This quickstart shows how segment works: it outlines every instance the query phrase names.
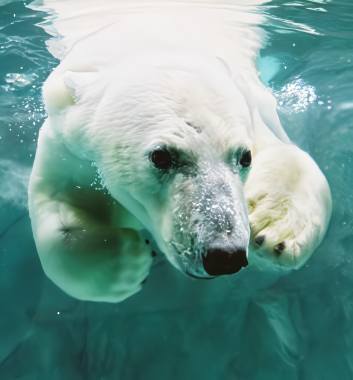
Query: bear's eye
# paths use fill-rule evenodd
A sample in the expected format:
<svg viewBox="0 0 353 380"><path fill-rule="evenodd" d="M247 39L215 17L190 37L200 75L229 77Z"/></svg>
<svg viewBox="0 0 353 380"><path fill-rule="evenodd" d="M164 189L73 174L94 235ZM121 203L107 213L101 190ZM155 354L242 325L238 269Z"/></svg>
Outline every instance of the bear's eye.
<svg viewBox="0 0 353 380"><path fill-rule="evenodd" d="M246 151L243 155L240 161L240 164L244 167L249 167L251 163L252 158L251 155L251 151Z"/></svg>
<svg viewBox="0 0 353 380"><path fill-rule="evenodd" d="M170 168L173 164L172 158L170 153L168 151L164 150L156 150L152 152L151 156L151 160L155 166L156 168L165 170Z"/></svg>

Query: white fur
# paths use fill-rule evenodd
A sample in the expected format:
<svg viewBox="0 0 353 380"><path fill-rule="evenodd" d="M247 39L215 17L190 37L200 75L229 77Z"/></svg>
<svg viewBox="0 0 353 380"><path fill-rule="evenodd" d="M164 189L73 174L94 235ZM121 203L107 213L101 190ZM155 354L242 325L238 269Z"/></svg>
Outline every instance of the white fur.
<svg viewBox="0 0 353 380"><path fill-rule="evenodd" d="M148 229L161 249L176 268L200 275L203 271L199 247L220 245L226 247L242 246L246 250L249 240L249 220L253 239L265 233L265 242L259 249L252 239L249 260L258 256L274 264L298 269L322 241L331 215L331 195L326 179L311 158L290 143L279 122L273 97L260 82L254 64L254 59L265 38L264 32L256 26L264 20L253 8L243 9L241 1L220 5L214 2L200 4L179 2L129 3L106 1L97 9L94 2L86 2L82 13L82 1L46 1L44 6L59 13L50 32L64 38L50 42L51 53L63 60L44 84L44 98L49 117L41 131L36 158L30 182L30 210L35 239L44 269L53 281L71 295L81 299L117 302L137 292L148 273L152 259L139 231ZM185 154L189 172L156 173L147 154L163 143ZM250 172L228 157L250 149L255 157ZM272 248L283 241L286 247L280 256ZM244 194L250 205L248 219ZM97 185L101 177L105 185Z"/></svg>
<svg viewBox="0 0 353 380"><path fill-rule="evenodd" d="M298 269L303 265L324 238L331 217L331 195L324 176L310 156L295 146L281 144L263 150L256 155L251 172L245 186L245 192L248 203L249 218L254 240L258 236L267 236L262 246L252 245L252 251L258 255L281 265ZM286 243L284 250L279 256L272 248L282 242Z"/></svg>

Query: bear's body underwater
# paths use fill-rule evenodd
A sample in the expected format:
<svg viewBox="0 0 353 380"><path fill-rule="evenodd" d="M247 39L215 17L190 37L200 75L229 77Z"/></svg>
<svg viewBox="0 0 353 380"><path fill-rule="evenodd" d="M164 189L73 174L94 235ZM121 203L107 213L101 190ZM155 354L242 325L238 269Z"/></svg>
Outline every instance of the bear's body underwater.
<svg viewBox="0 0 353 380"><path fill-rule="evenodd" d="M236 273L250 262L260 266L298 268L303 265L323 239L331 216L331 194L325 177L310 156L291 144L278 119L275 100L259 80L254 61L261 44L261 17L231 3L224 7L216 7L212 4L168 3L145 7L144 12L135 11L134 3L109 2L97 13L89 2L85 14L80 15L80 1L45 3L59 14L54 26L63 38L48 47L61 62L44 84L44 98L49 117L40 131L38 149L30 182L30 212L35 240L44 270L55 283L69 294L79 299L114 302L121 301L141 290L141 283L148 275L153 258L142 231L147 229L160 249L174 266L190 276L205 279ZM79 29L68 19L76 15Z"/></svg>

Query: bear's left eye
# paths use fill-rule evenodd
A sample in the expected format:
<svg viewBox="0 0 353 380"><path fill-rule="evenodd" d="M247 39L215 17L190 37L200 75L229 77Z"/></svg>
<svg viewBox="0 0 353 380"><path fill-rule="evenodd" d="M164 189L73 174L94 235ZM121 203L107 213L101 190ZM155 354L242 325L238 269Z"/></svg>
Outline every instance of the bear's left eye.
<svg viewBox="0 0 353 380"><path fill-rule="evenodd" d="M155 166L156 168L165 170L170 168L173 164L172 158L170 153L168 151L164 150L156 150L152 152L151 156L151 160Z"/></svg>
<svg viewBox="0 0 353 380"><path fill-rule="evenodd" d="M252 158L251 155L251 151L249 150L250 151L246 151L243 155L240 161L240 164L244 167L249 167L251 163Z"/></svg>

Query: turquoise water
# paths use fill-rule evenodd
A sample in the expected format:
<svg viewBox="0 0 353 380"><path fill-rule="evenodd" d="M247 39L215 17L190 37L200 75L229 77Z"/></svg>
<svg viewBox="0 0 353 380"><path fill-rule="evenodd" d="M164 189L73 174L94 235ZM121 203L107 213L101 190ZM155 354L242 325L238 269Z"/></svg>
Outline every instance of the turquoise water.
<svg viewBox="0 0 353 380"><path fill-rule="evenodd" d="M28 9L23 2L0 3L0 306L0 379L50 380L171 379L309 379L353 379L353 367L353 188L352 149L353 143L353 4L349 1L289 1L273 1L274 7L267 7L268 21L265 28L269 34L269 43L259 57L258 66L262 79L277 96L281 121L291 140L313 157L327 177L333 196L333 216L326 239L304 267L273 282L261 277L256 285L223 280L206 284L187 279L164 260L155 264L142 292L120 304L81 302L67 296L44 276L33 241L27 207L27 183L35 153L38 131L45 118L41 95L41 86L51 70L59 63L47 52L45 45L48 35L37 25L46 14Z"/></svg>

